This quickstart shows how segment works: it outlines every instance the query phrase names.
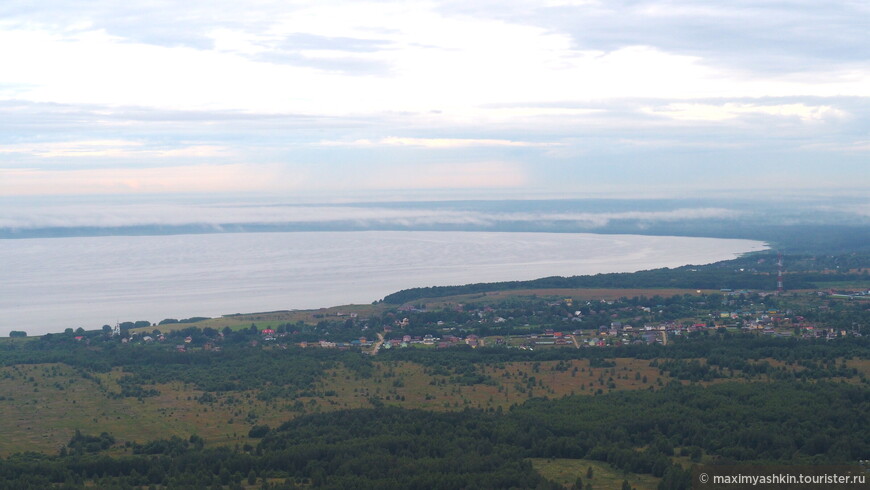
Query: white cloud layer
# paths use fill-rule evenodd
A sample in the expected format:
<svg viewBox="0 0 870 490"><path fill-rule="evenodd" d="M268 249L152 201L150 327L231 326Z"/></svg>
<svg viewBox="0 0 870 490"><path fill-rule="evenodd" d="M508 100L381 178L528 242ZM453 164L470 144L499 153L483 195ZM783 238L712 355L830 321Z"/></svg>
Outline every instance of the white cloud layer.
<svg viewBox="0 0 870 490"><path fill-rule="evenodd" d="M363 226L391 225L410 226L445 225L469 225L486 228L501 223L530 223L553 222L569 223L588 228L599 228L614 222L629 220L644 223L649 223L704 219L738 219L746 212L724 208L680 208L664 211L586 212L495 212L426 208L417 209L375 206L317 205L289 206L248 203L214 205L165 203L135 204L118 203L110 207L95 204L46 204L38 206L9 206L0 212L0 227L21 230L36 228L71 227L102 227L208 225L219 229L222 225L241 224L298 224L348 222Z"/></svg>
<svg viewBox="0 0 870 490"><path fill-rule="evenodd" d="M698 189L716 182L752 184L785 171L796 186L842 187L866 184L866 137L870 123L870 39L866 26L868 6L847 0L818 3L760 1L702 5L688 0L579 0L475 2L421 1L229 2L90 2L74 6L66 2L9 0L0 7L0 47L0 95L0 193L224 191L234 183L246 190L330 189L406 187L410 189L521 188L562 192L623 186Z"/></svg>
<svg viewBox="0 0 870 490"><path fill-rule="evenodd" d="M219 156L226 152L227 148L214 145L200 145L184 146L167 149L146 148L142 142L122 140L91 140L87 141L77 141L42 143L28 143L8 145L0 147L0 154L24 154L44 158L88 158L101 157L124 158L138 157L157 158L193 157L198 158Z"/></svg>
<svg viewBox="0 0 870 490"><path fill-rule="evenodd" d="M766 105L743 103L727 103L719 105L692 103L674 103L662 108L649 108L644 111L650 114L659 115L679 120L716 122L734 119L744 116L752 116L757 115L796 119L802 122L823 122L827 120L848 117L848 112L827 105L817 106L807 105L803 103L788 104Z"/></svg>

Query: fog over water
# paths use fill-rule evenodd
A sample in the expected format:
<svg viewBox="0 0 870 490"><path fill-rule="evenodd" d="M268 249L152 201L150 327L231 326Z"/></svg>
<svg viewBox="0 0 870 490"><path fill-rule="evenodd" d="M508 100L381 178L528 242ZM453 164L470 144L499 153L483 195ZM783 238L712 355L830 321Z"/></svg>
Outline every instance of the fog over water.
<svg viewBox="0 0 870 490"><path fill-rule="evenodd" d="M715 262L765 248L764 243L748 240L653 236L548 233L381 231L352 232L314 232L82 237L0 240L0 335L7 336L10 330L24 330L31 335L82 327L88 330L122 321L147 320L156 323L163 319L289 309L303 309L354 303L370 303L402 288L527 279L556 275L568 276L612 272L621 272Z"/></svg>

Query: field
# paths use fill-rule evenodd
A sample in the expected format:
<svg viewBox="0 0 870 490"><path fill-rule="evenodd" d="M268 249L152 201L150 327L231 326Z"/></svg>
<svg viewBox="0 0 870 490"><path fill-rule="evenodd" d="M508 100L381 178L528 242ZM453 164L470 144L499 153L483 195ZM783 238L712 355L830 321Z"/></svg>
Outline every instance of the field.
<svg viewBox="0 0 870 490"><path fill-rule="evenodd" d="M347 305L309 310L293 310L230 315L205 320L193 323L173 323L150 327L135 328L130 331L149 333L155 328L165 332L187 328L193 326L200 328L208 327L220 330L226 327L233 329L245 328L254 323L259 328L274 328L282 324L302 322L308 324L314 324L323 319L336 319L355 314L362 318L382 313L388 309L397 306L380 303L369 305ZM605 300L610 301L625 297L656 296L668 297L686 295L708 294L719 292L711 290L669 289L598 289L576 288L574 289L531 289L500 291L417 300L414 305L424 305L428 309L436 309L461 303L470 303L491 304L511 298L550 298L559 299L570 298L576 301Z"/></svg>
<svg viewBox="0 0 870 490"><path fill-rule="evenodd" d="M649 475L642 475L631 473L626 473L616 469L605 463L597 461L578 459L557 459L533 458L529 460L535 469L543 476L548 479L566 486L574 485L579 476L585 488L587 482L594 489L617 489L621 488L623 481L628 481L632 488L639 490L655 490L662 479ZM592 478L587 477L590 467L592 471Z"/></svg>
<svg viewBox="0 0 870 490"><path fill-rule="evenodd" d="M191 323L172 323L160 325L156 327L146 327L131 329L131 332L142 332L149 333L156 328L163 332L167 332L191 327L204 328L208 327L220 330L226 327L233 329L245 328L254 323L260 328L274 328L282 324L302 322L309 324L314 324L324 318L334 319L356 314L362 317L380 313L389 307L379 303L378 305L348 305L310 310L294 310L227 315Z"/></svg>
<svg viewBox="0 0 870 490"><path fill-rule="evenodd" d="M467 408L506 409L531 397L559 397L569 394L591 394L618 389L645 389L667 381L646 361L620 358L614 368L589 368L589 360L575 360L560 364L556 362L519 362L484 367L481 371L493 384L464 385L451 382L450 376L433 374L430 368L411 362L377 362L371 377L363 378L343 368L328 371L316 385L317 396L265 400L258 398L259 390L215 393L203 398L203 392L179 382L149 386L160 392L157 396L137 398L115 396L121 391L116 381L126 374L117 369L105 374L83 373L61 364L19 365L0 369L0 391L4 394L0 404L4 417L0 418L0 432L8 436L0 440L0 456L29 449L54 453L68 441L76 429L88 434L110 433L122 443L128 441L145 442L160 433L161 437L200 435L210 444L246 444L248 430L255 424L277 425L300 414L348 408L371 407L374 403L440 411Z"/></svg>
<svg viewBox="0 0 870 490"><path fill-rule="evenodd" d="M205 393L181 382L145 386L159 391L158 396L120 397L117 380L128 375L117 369L107 373L89 373L61 364L18 365L0 368L0 410L4 415L0 420L0 455L30 450L54 453L69 440L76 428L87 434L111 433L121 445L128 441L146 442L158 435L163 438L175 435L186 438L193 434L203 437L208 445L229 445L252 443L246 435L253 425L264 424L274 427L291 418L308 413L384 405L440 411L476 408L487 410L506 410L533 397L557 398L572 394L592 396L616 390L656 389L673 381L644 359L613 359L613 367L591 367L589 360L502 363L483 365L476 370L483 381L470 384L458 383L454 374L438 373L435 369L414 362L374 361L371 376L364 377L343 367L328 370L316 384L311 395L292 399L263 397L260 390ZM848 366L870 376L870 361L848 360Z"/></svg>

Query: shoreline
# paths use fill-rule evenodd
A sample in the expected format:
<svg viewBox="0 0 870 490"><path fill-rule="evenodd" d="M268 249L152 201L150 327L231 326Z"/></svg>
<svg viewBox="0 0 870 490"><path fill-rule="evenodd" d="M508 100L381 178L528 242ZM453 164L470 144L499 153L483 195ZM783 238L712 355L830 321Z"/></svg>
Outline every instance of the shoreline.
<svg viewBox="0 0 870 490"><path fill-rule="evenodd" d="M429 286L536 279L556 275L567 277L713 263L768 249L766 243L754 240L636 235L565 234L527 232L308 232L136 237L88 237L0 242L0 246L19 245L15 259L24 262L8 277L17 290L8 285L4 297L11 303L16 294L23 307L3 307L9 312L0 335L8 335L7 330L23 330L33 335L81 327L87 330L126 321L146 320L156 324L164 318L218 317L244 311L318 309L324 305L367 304L401 290ZM43 263L31 273L32 263L43 260L46 253L58 255L49 263ZM697 247L704 247L704 261L698 261Z"/></svg>

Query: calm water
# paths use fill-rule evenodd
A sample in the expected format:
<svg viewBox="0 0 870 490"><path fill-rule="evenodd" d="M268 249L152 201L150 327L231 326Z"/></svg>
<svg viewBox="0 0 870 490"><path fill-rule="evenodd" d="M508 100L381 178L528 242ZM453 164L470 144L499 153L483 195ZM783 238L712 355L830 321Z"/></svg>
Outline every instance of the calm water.
<svg viewBox="0 0 870 490"><path fill-rule="evenodd" d="M306 232L0 240L0 335L7 336L10 330L26 330L30 335L61 331L67 327L93 329L120 321L148 320L155 323L163 319L287 309L302 309L353 303L370 303L402 288L528 279L554 275L572 275L627 271L713 262L765 247L760 241L623 235L469 232L370 232Z"/></svg>

